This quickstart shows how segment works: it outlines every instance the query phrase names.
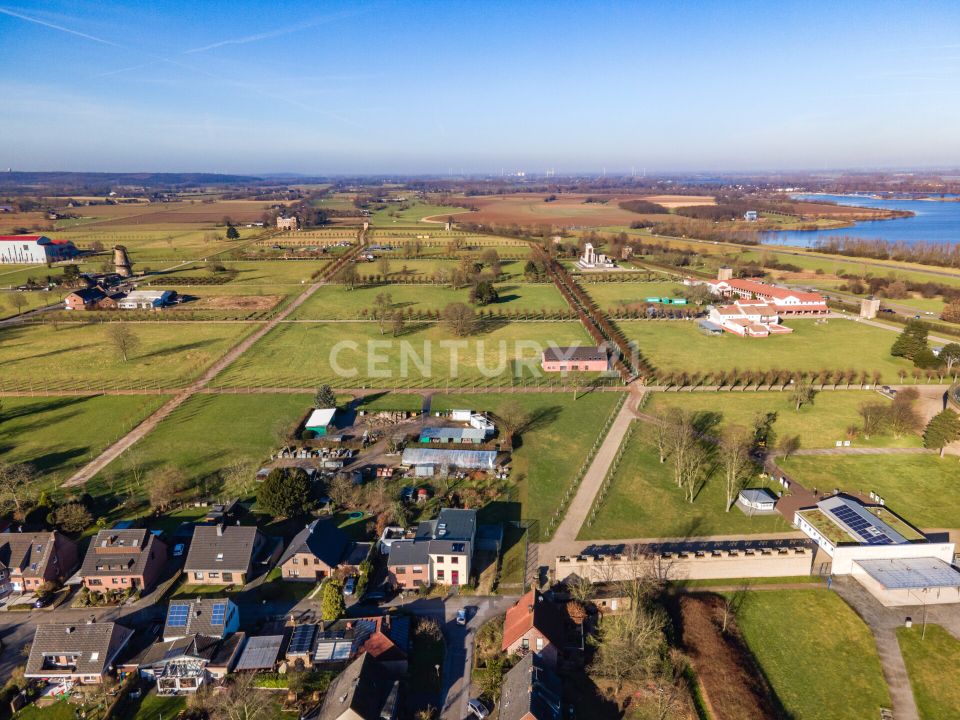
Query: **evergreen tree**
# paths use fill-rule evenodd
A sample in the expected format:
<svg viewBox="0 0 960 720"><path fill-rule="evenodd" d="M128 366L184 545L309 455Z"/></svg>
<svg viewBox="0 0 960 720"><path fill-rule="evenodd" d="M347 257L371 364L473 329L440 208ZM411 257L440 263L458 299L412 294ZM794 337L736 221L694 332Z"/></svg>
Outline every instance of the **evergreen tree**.
<svg viewBox="0 0 960 720"><path fill-rule="evenodd" d="M232 240L236 240L240 238L240 234L236 227L232 225L229 225L226 234L227 239Z"/></svg>
<svg viewBox="0 0 960 720"><path fill-rule="evenodd" d="M323 620L328 621L336 620L343 616L346 611L346 607L343 595L343 586L340 581L331 578L324 585L322 594L321 611Z"/></svg>
<svg viewBox="0 0 960 720"><path fill-rule="evenodd" d="M891 348L891 355L895 357L904 357L913 360L923 349L927 347L927 339L928 331L926 325L920 321L910 320Z"/></svg>
<svg viewBox="0 0 960 720"><path fill-rule="evenodd" d="M336 396L329 385L322 385L316 392L314 403L316 408L336 408Z"/></svg>
<svg viewBox="0 0 960 720"><path fill-rule="evenodd" d="M498 301L499 297L496 289L491 281L481 280L472 287L470 294L470 301L477 305L484 306Z"/></svg>
<svg viewBox="0 0 960 720"><path fill-rule="evenodd" d="M954 411L950 409L945 409L933 417L929 422L924 433L924 448L938 450L942 458L945 446L960 439L960 416Z"/></svg>
<svg viewBox="0 0 960 720"><path fill-rule="evenodd" d="M282 517L295 517L308 512L313 506L311 483L305 471L298 467L273 469L257 491L257 503L260 509L269 514Z"/></svg>

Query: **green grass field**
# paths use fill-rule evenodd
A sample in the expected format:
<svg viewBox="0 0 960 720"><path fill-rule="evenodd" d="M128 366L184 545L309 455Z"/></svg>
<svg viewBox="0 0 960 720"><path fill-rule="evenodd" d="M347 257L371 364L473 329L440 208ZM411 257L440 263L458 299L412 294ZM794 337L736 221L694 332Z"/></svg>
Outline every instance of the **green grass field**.
<svg viewBox="0 0 960 720"><path fill-rule="evenodd" d="M847 429L852 426L861 427L862 421L857 410L863 403L885 403L889 401L875 391L826 391L815 394L813 405L807 405L796 412L789 392L652 393L644 411L651 414L657 414L670 407L678 407L693 413L712 413L721 415L719 428L729 424L736 424L749 428L758 413L776 412L777 418L773 428L777 438L800 437L800 448L821 448L834 447L837 440L848 440ZM857 437L852 442L852 447L920 447L922 443L919 435L906 435L900 438L889 435L875 435L868 439Z"/></svg>
<svg viewBox="0 0 960 720"><path fill-rule="evenodd" d="M620 283L606 282L583 282L580 286L595 300L602 311L606 311L624 305L643 304L648 297L661 297L678 298L683 296L681 291L687 288L680 283L665 281L652 281L650 282L624 282Z"/></svg>
<svg viewBox="0 0 960 720"><path fill-rule="evenodd" d="M821 369L853 369L857 371L881 371L885 382L898 382L898 370L904 370L909 375L913 365L907 361L889 356L889 350L896 337L895 333L847 320L831 320L823 324L812 320L788 320L785 324L794 329L790 335L764 338L743 338L726 333L716 337L704 335L693 321L620 321L620 327L629 339L637 342L641 353L660 371L708 372L734 368L745 370L791 369L815 372Z"/></svg>
<svg viewBox="0 0 960 720"><path fill-rule="evenodd" d="M51 487L90 460L159 407L168 398L158 395L135 396L47 397L42 398L6 397L0 400L0 463L31 463L38 472L37 478L46 487Z"/></svg>
<svg viewBox="0 0 960 720"><path fill-rule="evenodd" d="M338 387L454 387L509 384L516 368L515 361L526 361L539 371L540 348L552 341L558 345L589 344L589 337L578 321L562 322L519 322L507 323L468 338L455 339L439 324L410 323L402 336L393 338L387 326L382 336L376 323L283 323L262 339L213 382L219 386L311 387L325 383ZM425 369L418 367L414 358L422 359ZM524 369L524 377L531 378L530 369ZM557 378L541 379L544 385ZM481 369L489 371L491 377L485 377Z"/></svg>
<svg viewBox="0 0 960 720"><path fill-rule="evenodd" d="M312 275L326 266L329 260L268 260L228 261L224 260L220 263L228 270L237 272L236 276L222 287L232 286L257 287L289 287L291 292L310 283ZM189 283L191 278L214 278L219 274L210 271L205 263L197 262L176 269L168 274L153 276L149 279L151 284L175 287L179 283Z"/></svg>
<svg viewBox="0 0 960 720"><path fill-rule="evenodd" d="M749 594L737 617L737 622L747 643L786 711L793 720L862 720L879 717L879 708L891 706L872 634L861 619L834 593L821 589L756 591Z"/></svg>
<svg viewBox="0 0 960 720"><path fill-rule="evenodd" d="M124 362L109 341L108 324L76 324L12 326L0 329L0 365L5 369L0 375L0 390L124 389L180 387L198 376L256 326L252 324L145 322L128 325L137 339L137 346Z"/></svg>
<svg viewBox="0 0 960 720"><path fill-rule="evenodd" d="M209 484L219 470L235 463L248 463L255 473L259 462L269 459L270 452L279 446L278 435L296 423L312 407L312 396L293 394L271 395L224 395L200 394L192 397L178 408L133 448L115 461L91 481L89 489L95 494L106 490L127 487L131 479L129 464L134 459L142 466L148 485L150 473L169 464L179 468L192 486L199 488L202 494L217 487ZM141 496L146 493L146 487L129 487L134 493Z"/></svg>
<svg viewBox="0 0 960 720"><path fill-rule="evenodd" d="M918 528L960 528L960 517L955 510L960 504L960 484L956 481L960 473L956 458L948 456L942 459L934 455L921 454L900 456L816 457L792 456L781 466L807 488L830 489L837 487L843 490L868 492L875 491L881 495L890 509Z"/></svg>
<svg viewBox="0 0 960 720"><path fill-rule="evenodd" d="M922 628L916 625L911 628L902 627L897 629L898 639L921 720L951 720L957 717L957 712L960 707L960 641L939 625L927 625L925 636L921 639Z"/></svg>
<svg viewBox="0 0 960 720"><path fill-rule="evenodd" d="M344 286L331 285L322 287L313 294L292 316L296 319L362 319L371 317L376 297L382 293L390 294L393 302L393 310L404 312L411 310L415 312L441 310L448 304L454 302L469 303L469 289L454 289L448 286L433 286L395 285L359 287L351 290ZM549 312L570 309L554 285L542 284L508 283L497 284L499 302L476 309L487 312L539 311L543 309Z"/></svg>
<svg viewBox="0 0 960 720"><path fill-rule="evenodd" d="M443 228L442 222L446 220L446 215L466 212L466 208L451 206L446 206L415 202L413 203L387 203L385 209L374 211L371 216L371 220L376 226L387 227L394 223L419 223L423 218L438 215L444 216L436 219L441 223L422 223L427 227L433 226Z"/></svg>
<svg viewBox="0 0 960 720"><path fill-rule="evenodd" d="M790 527L779 514L748 517L735 507L728 512L724 512L725 496L721 468L716 468L691 504L686 500L683 490L675 484L670 457L661 465L647 425L636 425L607 494L593 524L582 527L577 538L589 540L636 538L694 537L707 535L748 534L789 531ZM755 475L748 485L752 487L773 487Z"/></svg>
<svg viewBox="0 0 960 720"><path fill-rule="evenodd" d="M519 500L522 507L521 515L502 519L538 519L542 529L559 505L562 497L580 468L587 453L599 436L600 431L616 404L619 394L611 392L597 392L585 395L574 401L571 393L498 395L492 394L436 395L433 399L431 411L465 408L495 412L507 402L516 402L532 419L532 427L522 434L520 444L513 453L511 482L517 483Z"/></svg>

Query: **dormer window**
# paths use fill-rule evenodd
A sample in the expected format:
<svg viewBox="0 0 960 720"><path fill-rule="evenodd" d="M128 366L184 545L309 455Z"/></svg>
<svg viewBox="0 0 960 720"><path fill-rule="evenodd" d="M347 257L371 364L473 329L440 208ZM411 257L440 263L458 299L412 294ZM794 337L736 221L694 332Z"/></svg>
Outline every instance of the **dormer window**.
<svg viewBox="0 0 960 720"><path fill-rule="evenodd" d="M222 561L224 556L222 552L221 552L217 554L216 559L218 561Z"/></svg>

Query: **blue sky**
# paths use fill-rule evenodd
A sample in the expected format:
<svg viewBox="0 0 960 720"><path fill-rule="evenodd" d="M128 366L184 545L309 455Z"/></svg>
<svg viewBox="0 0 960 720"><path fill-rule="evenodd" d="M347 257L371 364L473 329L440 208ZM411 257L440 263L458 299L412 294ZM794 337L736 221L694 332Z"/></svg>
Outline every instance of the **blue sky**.
<svg viewBox="0 0 960 720"><path fill-rule="evenodd" d="M960 166L960 2L591 2L222 2L57 2L5 4L0 2L0 168L62 170L366 173L498 172L502 169L556 172L737 170Z"/></svg>

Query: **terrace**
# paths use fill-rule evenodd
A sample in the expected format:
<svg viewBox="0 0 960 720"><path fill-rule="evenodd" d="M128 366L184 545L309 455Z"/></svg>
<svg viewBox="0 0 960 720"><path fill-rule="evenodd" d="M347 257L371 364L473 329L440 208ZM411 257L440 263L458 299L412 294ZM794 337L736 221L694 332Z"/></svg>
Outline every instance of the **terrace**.
<svg viewBox="0 0 960 720"><path fill-rule="evenodd" d="M834 545L857 544L857 542L854 538L828 518L826 514L817 508L813 509L798 511L798 515L809 524L824 537Z"/></svg>

